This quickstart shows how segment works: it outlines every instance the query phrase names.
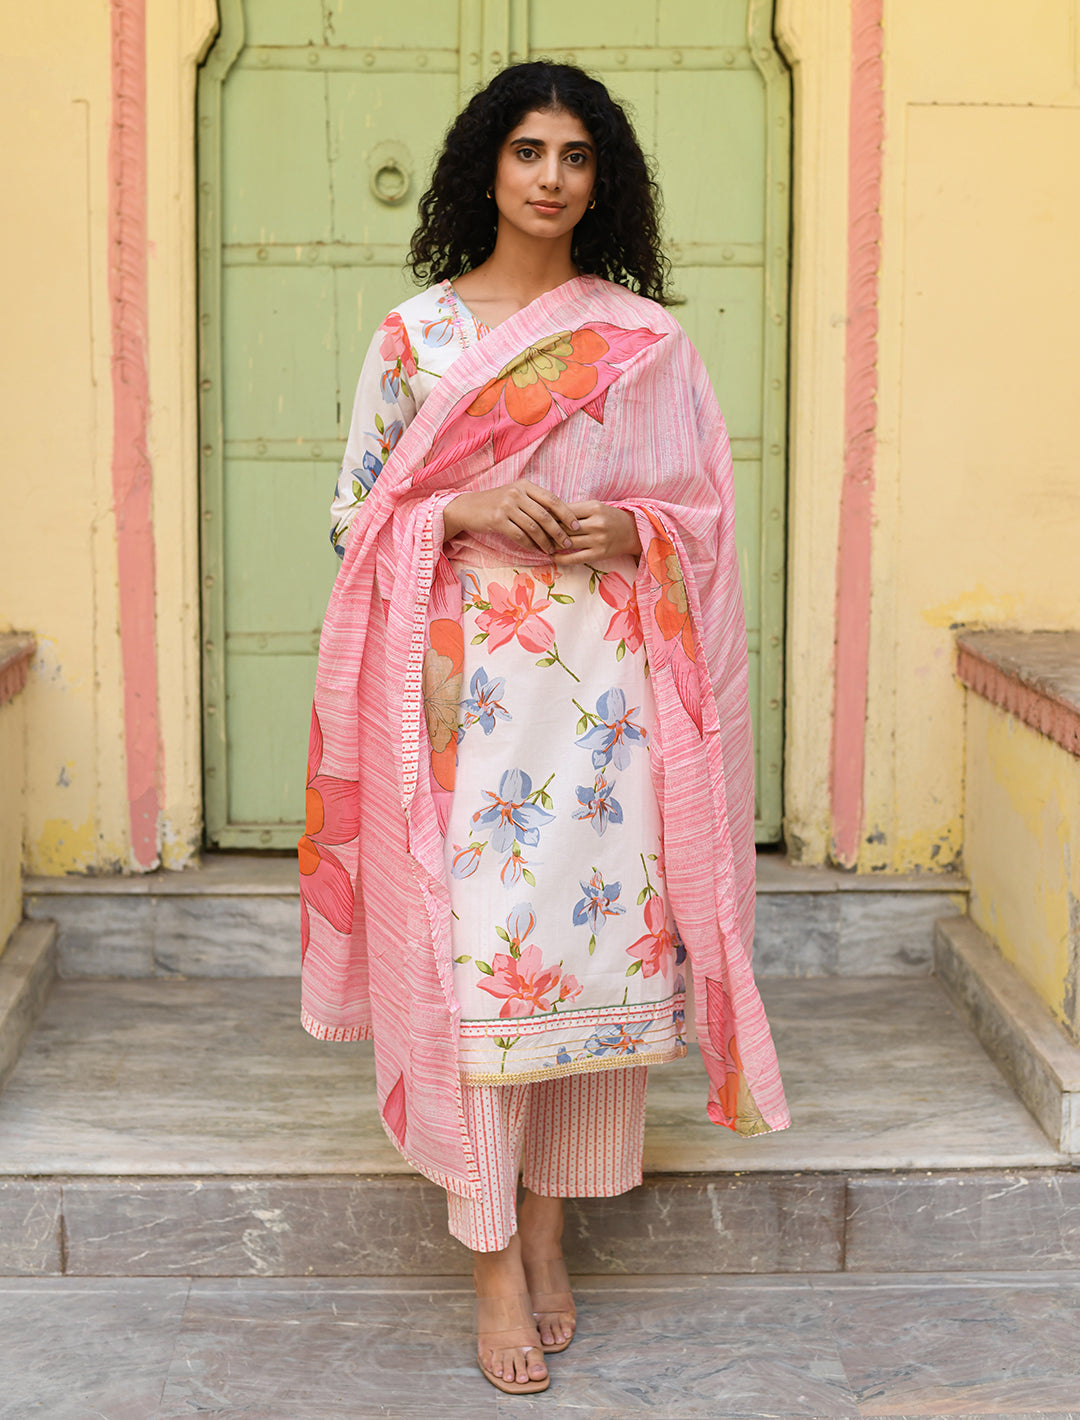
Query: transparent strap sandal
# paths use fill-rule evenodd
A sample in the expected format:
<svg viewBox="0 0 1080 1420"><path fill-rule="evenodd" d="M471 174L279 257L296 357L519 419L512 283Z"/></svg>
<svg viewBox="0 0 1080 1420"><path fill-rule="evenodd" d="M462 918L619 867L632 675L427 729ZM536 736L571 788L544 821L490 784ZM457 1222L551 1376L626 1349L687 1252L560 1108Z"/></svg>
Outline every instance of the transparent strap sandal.
<svg viewBox="0 0 1080 1420"><path fill-rule="evenodd" d="M539 1323L541 1317L570 1313L576 1319L576 1310L564 1258L560 1256L531 1262L526 1269L529 1282L533 1318ZM571 1335L561 1342L549 1345L542 1342L542 1350L547 1354L563 1352L570 1344L574 1334L572 1321Z"/></svg>
<svg viewBox="0 0 1080 1420"><path fill-rule="evenodd" d="M495 1352L512 1348L524 1350L528 1364L534 1364L534 1358L528 1354L535 1351L539 1360L543 1350L532 1313L532 1302L527 1292L513 1297L477 1298L478 1366L491 1384L507 1394L524 1394L545 1391L550 1385L550 1374L541 1378L521 1380L504 1378L488 1368L485 1358Z"/></svg>

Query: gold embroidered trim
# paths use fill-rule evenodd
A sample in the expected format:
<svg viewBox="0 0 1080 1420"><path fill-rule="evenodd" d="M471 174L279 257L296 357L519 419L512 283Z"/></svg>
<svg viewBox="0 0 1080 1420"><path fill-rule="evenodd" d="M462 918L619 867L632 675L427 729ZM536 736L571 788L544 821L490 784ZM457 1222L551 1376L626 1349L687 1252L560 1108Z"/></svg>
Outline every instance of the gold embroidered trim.
<svg viewBox="0 0 1080 1420"><path fill-rule="evenodd" d="M610 1059L598 1058L580 1062L575 1062L511 1074L488 1072L474 1074L463 1071L461 1077L463 1085L510 1085L599 1070L662 1064L672 1060L683 1058L687 1055L686 1045L681 1045L668 1052L646 1053L637 1052L633 1055L621 1056Z"/></svg>

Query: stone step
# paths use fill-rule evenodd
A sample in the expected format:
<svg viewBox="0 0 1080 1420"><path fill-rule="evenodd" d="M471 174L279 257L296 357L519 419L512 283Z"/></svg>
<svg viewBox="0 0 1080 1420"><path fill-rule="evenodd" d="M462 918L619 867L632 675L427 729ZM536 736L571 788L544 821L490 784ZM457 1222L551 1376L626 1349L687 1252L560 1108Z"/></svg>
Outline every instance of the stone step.
<svg viewBox="0 0 1080 1420"><path fill-rule="evenodd" d="M205 855L198 866L188 871L96 878L28 878L25 883L26 911L30 918L56 921L59 927L59 968L62 976L185 977L295 976L299 969L299 898L295 858L223 853ZM934 920L965 911L967 883L956 874L870 877L795 865L777 853L758 854L758 913L754 968L759 976L925 975L930 970Z"/></svg>
<svg viewBox="0 0 1080 1420"><path fill-rule="evenodd" d="M12 1073L44 1005L57 974L57 928L52 922L24 922L16 928L7 944L0 949L0 1091Z"/></svg>
<svg viewBox="0 0 1080 1420"><path fill-rule="evenodd" d="M11 1275L454 1275L468 1267L463 1249L446 1234L443 1192L414 1175L385 1138L375 1111L370 1046L317 1043L298 1028L296 981L273 979L89 980L58 982L0 1102L0 1273ZM762 981L795 1123L790 1131L742 1141L704 1119L705 1076L696 1057L650 1070L645 1185L628 1196L569 1204L571 1250L580 1272L656 1274L1063 1268L1080 1266L1080 1171L1043 1135L932 977Z"/></svg>

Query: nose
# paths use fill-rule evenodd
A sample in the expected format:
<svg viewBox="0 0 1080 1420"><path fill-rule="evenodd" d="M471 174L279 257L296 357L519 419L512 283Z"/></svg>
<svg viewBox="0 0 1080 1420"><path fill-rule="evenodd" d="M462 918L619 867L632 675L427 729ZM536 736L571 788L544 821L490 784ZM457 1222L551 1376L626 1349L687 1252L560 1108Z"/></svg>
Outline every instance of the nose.
<svg viewBox="0 0 1080 1420"><path fill-rule="evenodd" d="M558 191L561 187L561 171L558 153L551 152L545 158L540 180L540 185L550 191Z"/></svg>

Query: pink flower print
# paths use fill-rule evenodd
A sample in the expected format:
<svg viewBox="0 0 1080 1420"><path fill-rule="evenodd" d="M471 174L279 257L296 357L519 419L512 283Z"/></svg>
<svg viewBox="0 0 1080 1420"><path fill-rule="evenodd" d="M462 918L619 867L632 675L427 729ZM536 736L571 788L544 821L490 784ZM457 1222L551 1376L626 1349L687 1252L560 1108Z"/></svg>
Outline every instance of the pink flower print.
<svg viewBox="0 0 1080 1420"><path fill-rule="evenodd" d="M627 948L628 954L638 959L639 964L634 964L628 970L628 975L640 969L645 978L661 973L666 974L674 947L674 936L667 928L666 910L663 900L657 893L649 897L645 905L644 914L648 933Z"/></svg>
<svg viewBox="0 0 1080 1420"><path fill-rule="evenodd" d="M397 364L407 377L411 377L417 373L417 365L414 353L403 318L396 312L391 312L379 328L383 336L380 346L380 353L383 359Z"/></svg>
<svg viewBox="0 0 1080 1420"><path fill-rule="evenodd" d="M559 1002L576 999L581 993L582 987L574 976L569 974L563 976L560 985Z"/></svg>
<svg viewBox="0 0 1080 1420"><path fill-rule="evenodd" d="M516 636L522 647L528 651L539 653L549 652L554 644L554 628L540 615L551 605L547 599L534 606L533 601L537 583L527 575L519 572L510 588L498 583L491 583L488 587L489 609L482 612L477 618L477 626L490 637L490 648L495 649L505 644Z"/></svg>
<svg viewBox="0 0 1080 1420"><path fill-rule="evenodd" d="M519 958L499 952L492 960L491 977L478 983L481 989L504 1001L499 1013L500 1018L530 1016L539 1011L547 1012L551 1009L551 996L559 985L561 973L559 967L544 967L540 948L534 944L524 948Z"/></svg>
<svg viewBox="0 0 1080 1420"><path fill-rule="evenodd" d="M636 586L616 572L607 572L600 577L599 586L600 595L607 604L615 609L603 639L623 643L632 653L636 653L644 642Z"/></svg>
<svg viewBox="0 0 1080 1420"><path fill-rule="evenodd" d="M543 583L550 591L554 586L557 574L557 569L553 563L542 567L534 568L533 575L536 580Z"/></svg>

